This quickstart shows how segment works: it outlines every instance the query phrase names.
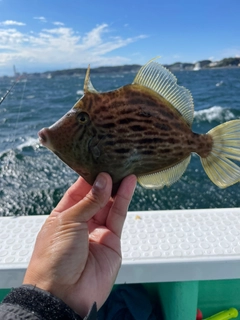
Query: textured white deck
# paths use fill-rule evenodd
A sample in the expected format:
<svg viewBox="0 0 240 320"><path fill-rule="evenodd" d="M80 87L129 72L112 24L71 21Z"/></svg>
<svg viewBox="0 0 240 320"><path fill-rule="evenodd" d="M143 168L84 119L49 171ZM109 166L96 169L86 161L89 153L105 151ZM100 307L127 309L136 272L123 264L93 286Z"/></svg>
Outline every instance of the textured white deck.
<svg viewBox="0 0 240 320"><path fill-rule="evenodd" d="M129 212L122 235L122 242L123 262L116 283L183 281L194 280L219 279L227 279L240 278L240 208L232 209L211 209L164 211ZM25 216L20 217L0 217L0 288L9 288L13 286L18 286L21 282L32 252L36 236L47 216Z"/></svg>

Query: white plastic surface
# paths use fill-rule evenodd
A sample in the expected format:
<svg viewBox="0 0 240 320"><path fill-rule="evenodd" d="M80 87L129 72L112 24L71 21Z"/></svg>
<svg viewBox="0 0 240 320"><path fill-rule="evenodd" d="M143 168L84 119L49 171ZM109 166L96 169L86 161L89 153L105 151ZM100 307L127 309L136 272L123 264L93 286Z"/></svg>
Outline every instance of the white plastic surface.
<svg viewBox="0 0 240 320"><path fill-rule="evenodd" d="M240 207L231 209L210 209L190 210L129 212L124 227L122 238L123 263L118 275L116 283L132 283L203 280L212 279L227 279L240 278ZM0 288L8 288L20 285L31 256L36 236L47 216L24 216L20 217L0 217Z"/></svg>

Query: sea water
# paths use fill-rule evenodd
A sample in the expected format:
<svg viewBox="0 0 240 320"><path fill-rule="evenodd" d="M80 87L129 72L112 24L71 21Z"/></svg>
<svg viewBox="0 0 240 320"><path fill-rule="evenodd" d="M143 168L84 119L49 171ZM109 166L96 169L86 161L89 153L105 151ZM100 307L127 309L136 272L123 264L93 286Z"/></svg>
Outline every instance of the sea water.
<svg viewBox="0 0 240 320"><path fill-rule="evenodd" d="M37 133L41 128L50 126L70 109L83 93L84 76L47 78L23 79L18 82L6 99L0 106L0 216L15 215L49 214L71 184L77 179L78 175L74 172L50 151L39 144ZM226 189L220 189L211 182L203 170L198 155L193 155L190 164L181 179L170 187L166 187L160 190L147 190L137 185L129 210L159 210L234 207L240 206L239 183ZM240 118L240 68L222 69L175 72L179 84L191 90L195 106L195 114L193 126L193 132L204 133L223 122ZM111 74L92 74L91 79L95 88L99 91L113 90L119 87L132 82L135 75L131 73ZM11 85L11 79L0 79L0 98Z"/></svg>

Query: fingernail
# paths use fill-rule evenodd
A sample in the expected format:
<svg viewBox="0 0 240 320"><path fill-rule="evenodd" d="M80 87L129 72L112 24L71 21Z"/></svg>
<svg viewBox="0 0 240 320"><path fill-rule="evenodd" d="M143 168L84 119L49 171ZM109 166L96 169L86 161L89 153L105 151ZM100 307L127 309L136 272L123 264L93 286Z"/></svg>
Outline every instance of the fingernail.
<svg viewBox="0 0 240 320"><path fill-rule="evenodd" d="M96 179L93 186L94 189L102 190L103 189L106 187L107 181L106 177L102 174L99 174Z"/></svg>

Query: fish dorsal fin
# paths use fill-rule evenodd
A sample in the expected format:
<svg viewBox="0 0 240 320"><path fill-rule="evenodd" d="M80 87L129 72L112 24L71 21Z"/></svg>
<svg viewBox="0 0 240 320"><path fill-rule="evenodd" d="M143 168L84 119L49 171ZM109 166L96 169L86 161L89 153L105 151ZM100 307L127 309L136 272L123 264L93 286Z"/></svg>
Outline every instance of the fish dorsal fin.
<svg viewBox="0 0 240 320"><path fill-rule="evenodd" d="M161 65L152 59L145 65L140 69L135 78L133 83L145 86L153 90L159 94L172 104L173 107L179 111L184 118L190 127L192 125L194 113L194 106L192 97L190 91L185 88L181 86L177 85L177 80L175 76L171 72Z"/></svg>
<svg viewBox="0 0 240 320"><path fill-rule="evenodd" d="M96 91L92 84L90 78L90 65L88 65L88 70L87 68L84 84L84 93L86 94L87 92L96 93L97 93L97 89Z"/></svg>
<svg viewBox="0 0 240 320"><path fill-rule="evenodd" d="M164 187L165 186L170 186L178 180L179 180L185 171L190 161L191 157L191 155L176 165L172 167L162 171L145 175L139 176L138 177L138 181L144 188L151 189L160 189Z"/></svg>

